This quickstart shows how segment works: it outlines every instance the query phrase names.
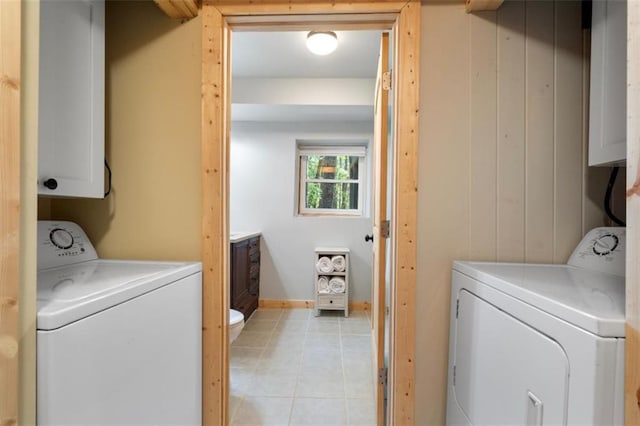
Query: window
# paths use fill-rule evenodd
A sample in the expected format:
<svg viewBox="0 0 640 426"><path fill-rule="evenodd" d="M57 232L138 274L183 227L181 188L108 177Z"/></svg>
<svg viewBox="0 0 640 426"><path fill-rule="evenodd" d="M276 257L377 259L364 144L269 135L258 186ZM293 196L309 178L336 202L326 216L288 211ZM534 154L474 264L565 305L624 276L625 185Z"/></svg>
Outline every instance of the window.
<svg viewBox="0 0 640 426"><path fill-rule="evenodd" d="M363 216L363 203L365 187L363 181L365 175L364 170L364 161L366 150L364 146L324 146L318 147L298 146L299 156L299 214L344 215Z"/></svg>

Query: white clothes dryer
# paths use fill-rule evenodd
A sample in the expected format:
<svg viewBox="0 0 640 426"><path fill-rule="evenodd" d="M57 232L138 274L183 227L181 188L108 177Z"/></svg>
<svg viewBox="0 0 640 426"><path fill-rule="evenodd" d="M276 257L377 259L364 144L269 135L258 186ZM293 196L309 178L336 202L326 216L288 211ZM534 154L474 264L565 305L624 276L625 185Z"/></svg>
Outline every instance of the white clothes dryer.
<svg viewBox="0 0 640 426"><path fill-rule="evenodd" d="M553 265L471 262L454 262L452 276L452 303L451 308L447 408L447 425L623 425L624 380L625 290L624 274L625 256L625 228L596 228L588 233L577 247L566 265Z"/></svg>
<svg viewBox="0 0 640 426"><path fill-rule="evenodd" d="M201 264L197 263L101 260L81 227L73 223L62 221L39 221L38 226L37 353L37 421L39 425L155 425L166 424L201 425Z"/></svg>

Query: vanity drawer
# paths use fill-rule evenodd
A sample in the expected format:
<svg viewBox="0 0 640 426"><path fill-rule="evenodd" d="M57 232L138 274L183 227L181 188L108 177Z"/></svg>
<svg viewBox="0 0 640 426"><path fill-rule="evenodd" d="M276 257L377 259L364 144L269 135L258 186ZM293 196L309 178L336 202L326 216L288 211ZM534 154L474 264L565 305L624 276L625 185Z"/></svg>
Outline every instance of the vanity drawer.
<svg viewBox="0 0 640 426"><path fill-rule="evenodd" d="M259 252L260 246L260 238L258 237L254 237L256 238L251 238L249 241L250 254L252 254L256 252Z"/></svg>
<svg viewBox="0 0 640 426"><path fill-rule="evenodd" d="M322 309L333 308L339 308L341 309L345 307L345 294L331 294L327 295L317 295L318 304L318 308Z"/></svg>
<svg viewBox="0 0 640 426"><path fill-rule="evenodd" d="M252 280L257 280L259 279L260 271L260 264L258 263L252 263L250 269L249 278Z"/></svg>

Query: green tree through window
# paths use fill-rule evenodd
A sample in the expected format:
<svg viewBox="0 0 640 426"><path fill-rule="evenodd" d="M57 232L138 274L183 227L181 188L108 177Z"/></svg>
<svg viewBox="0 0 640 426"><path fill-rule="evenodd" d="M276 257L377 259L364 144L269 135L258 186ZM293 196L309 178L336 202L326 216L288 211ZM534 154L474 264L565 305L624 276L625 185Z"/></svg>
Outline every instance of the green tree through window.
<svg viewBox="0 0 640 426"><path fill-rule="evenodd" d="M304 188L304 209L336 210L353 211L359 210L360 162L361 157L349 155L307 155L302 157L302 164L306 165Z"/></svg>

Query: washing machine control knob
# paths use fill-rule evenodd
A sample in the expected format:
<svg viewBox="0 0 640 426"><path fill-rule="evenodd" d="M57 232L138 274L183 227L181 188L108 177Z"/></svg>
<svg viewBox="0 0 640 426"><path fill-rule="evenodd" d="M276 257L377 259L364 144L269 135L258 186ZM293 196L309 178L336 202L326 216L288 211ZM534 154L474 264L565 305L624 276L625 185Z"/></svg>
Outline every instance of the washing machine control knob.
<svg viewBox="0 0 640 426"><path fill-rule="evenodd" d="M66 249L71 248L74 242L74 238L67 230L60 228L56 228L51 231L49 236L52 243L57 247L61 249Z"/></svg>
<svg viewBox="0 0 640 426"><path fill-rule="evenodd" d="M606 234L602 235L595 240L593 246L593 251L596 255L601 256L606 256L612 253L618 246L619 242L619 238L615 234L611 233Z"/></svg>

